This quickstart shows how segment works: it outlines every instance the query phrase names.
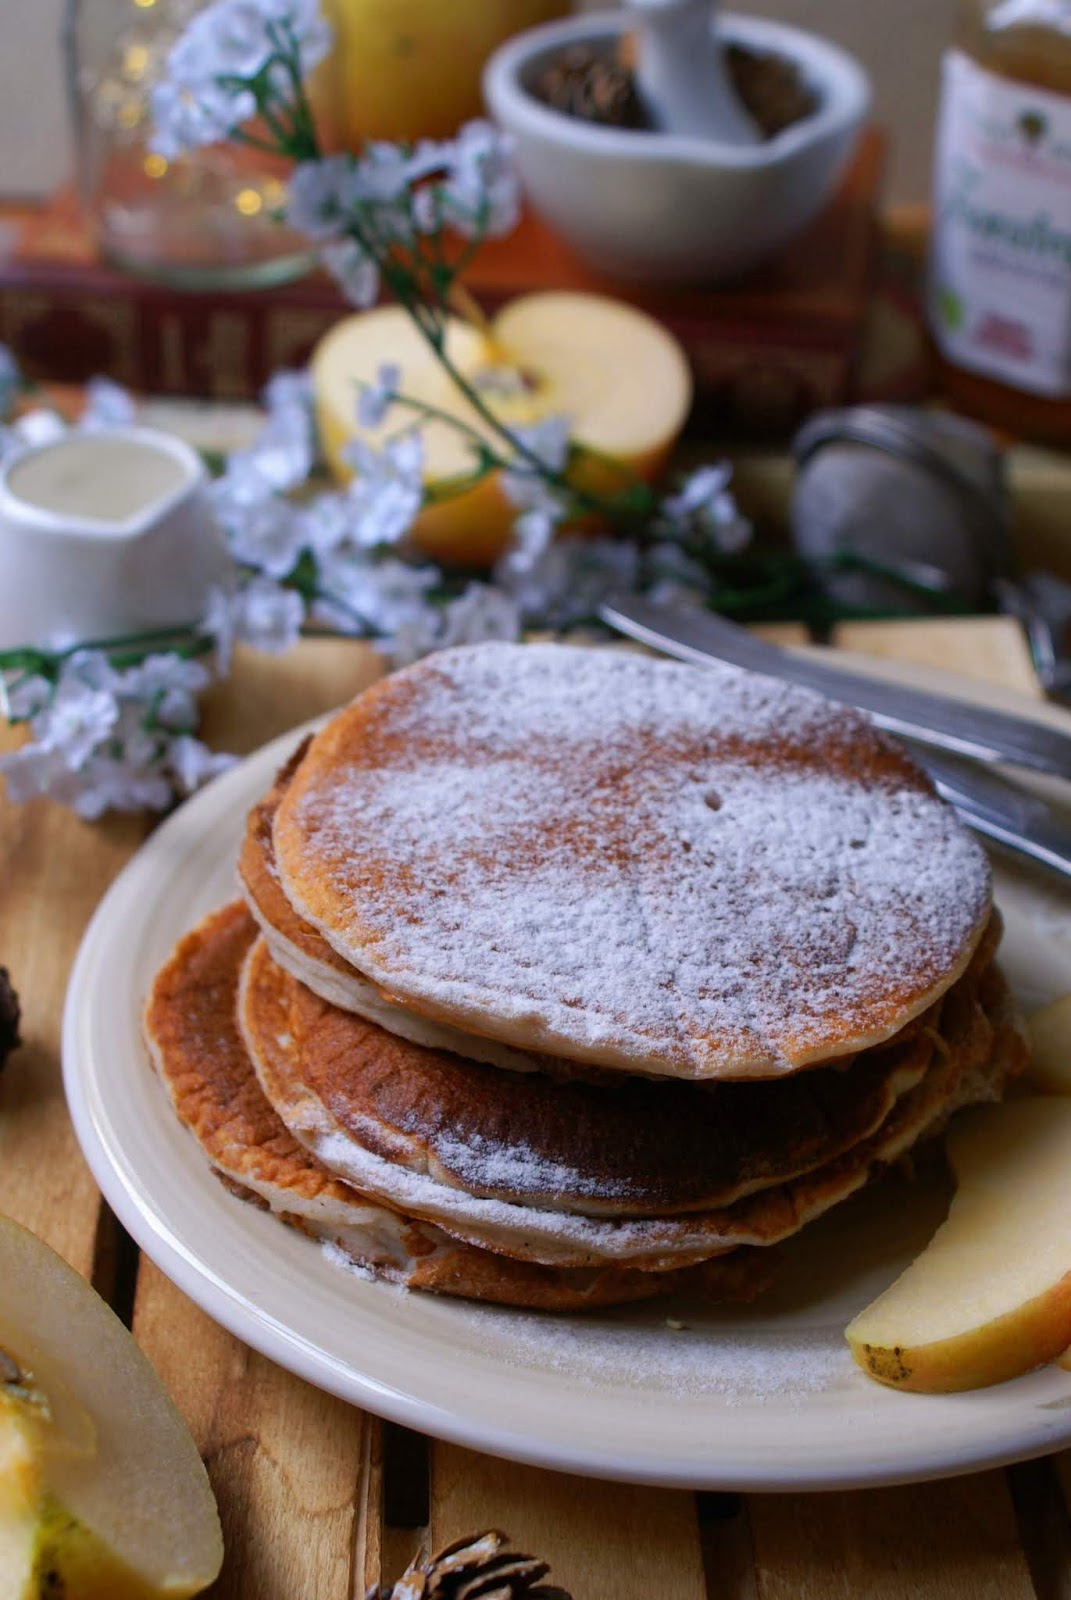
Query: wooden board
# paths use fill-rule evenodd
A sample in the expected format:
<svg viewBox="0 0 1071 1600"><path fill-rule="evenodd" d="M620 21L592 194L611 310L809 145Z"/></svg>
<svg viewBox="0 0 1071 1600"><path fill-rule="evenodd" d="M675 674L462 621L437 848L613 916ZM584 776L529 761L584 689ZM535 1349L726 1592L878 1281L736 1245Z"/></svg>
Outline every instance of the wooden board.
<svg viewBox="0 0 1071 1600"><path fill-rule="evenodd" d="M66 974L92 906L143 836L146 823L129 819L89 825L42 801L19 809L0 799L0 962L9 966L24 1001L26 1043L0 1080L0 1206L30 1224L111 1293L176 1398L208 1463L221 1506L229 1551L215 1600L360 1600L366 1586L396 1573L424 1537L436 1543L489 1526L502 1526L520 1546L551 1559L555 1578L585 1600L939 1600L1053 1600L1071 1594L1071 1526L1060 1483L1071 1484L1066 1460L910 1488L851 1494L731 1497L614 1486L499 1462L450 1445L430 1447L308 1387L221 1331L116 1234L74 1144L59 1084L59 1028ZM373 651L343 642L308 642L284 660L243 655L231 682L209 699L205 730L215 744L242 752L349 697L381 670ZM941 666L1021 690L1033 687L1020 633L1008 620L854 626L839 635L845 647Z"/></svg>

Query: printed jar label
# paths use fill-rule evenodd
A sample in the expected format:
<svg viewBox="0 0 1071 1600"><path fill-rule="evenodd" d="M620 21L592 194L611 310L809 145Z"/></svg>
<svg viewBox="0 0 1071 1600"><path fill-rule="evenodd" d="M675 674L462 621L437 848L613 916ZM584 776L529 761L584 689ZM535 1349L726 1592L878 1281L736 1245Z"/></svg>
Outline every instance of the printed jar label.
<svg viewBox="0 0 1071 1600"><path fill-rule="evenodd" d="M931 324L942 352L953 364L997 379L1020 389L1052 397L1071 396L1071 99L992 76L960 51L945 54L943 94L937 135L933 235L929 291Z"/></svg>

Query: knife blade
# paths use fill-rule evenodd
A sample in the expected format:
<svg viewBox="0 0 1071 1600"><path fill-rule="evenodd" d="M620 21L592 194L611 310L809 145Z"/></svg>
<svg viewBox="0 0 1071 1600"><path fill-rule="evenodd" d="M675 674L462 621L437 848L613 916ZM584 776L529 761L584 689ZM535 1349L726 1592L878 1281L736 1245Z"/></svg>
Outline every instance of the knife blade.
<svg viewBox="0 0 1071 1600"><path fill-rule="evenodd" d="M1062 876L1071 878L1071 819L1040 798L1023 790L992 769L946 756L908 740L919 763L925 767L941 797L954 806L964 823L982 836Z"/></svg>
<svg viewBox="0 0 1071 1600"><path fill-rule="evenodd" d="M617 632L680 660L701 664L715 658L760 673L797 683L868 712L878 726L917 743L977 762L1003 762L1071 780L1071 736L1044 724L937 694L877 680L780 649L712 612L673 610L637 596L618 597L600 607L601 620Z"/></svg>

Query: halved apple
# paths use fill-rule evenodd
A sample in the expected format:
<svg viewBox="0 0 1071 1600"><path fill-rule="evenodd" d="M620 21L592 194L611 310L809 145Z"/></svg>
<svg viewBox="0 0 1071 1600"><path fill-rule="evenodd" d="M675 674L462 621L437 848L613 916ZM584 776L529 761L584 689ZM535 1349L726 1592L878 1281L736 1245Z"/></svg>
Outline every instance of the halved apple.
<svg viewBox="0 0 1071 1600"><path fill-rule="evenodd" d="M1043 1093L1058 1094L1071 1094L1071 994L1063 996L1035 1013L1028 1021L1030 1064L1024 1076L1024 1083Z"/></svg>
<svg viewBox="0 0 1071 1600"><path fill-rule="evenodd" d="M845 1332L854 1358L870 1376L891 1386L919 1392L953 1392L999 1383L1053 1360L1071 1345L1071 1238L1066 1221L1071 1212L1071 1099L1027 1098L969 1110L954 1122L948 1140L948 1154L958 1185L947 1219L926 1249L884 1294L858 1315Z"/></svg>
<svg viewBox="0 0 1071 1600"><path fill-rule="evenodd" d="M58 1593L79 1600L175 1600L201 1593L217 1576L222 1560L222 1540L212 1489L192 1439L155 1372L124 1327L93 1289L43 1242L7 1218L0 1218L0 1594L7 1600L35 1600Z"/></svg>
<svg viewBox="0 0 1071 1600"><path fill-rule="evenodd" d="M585 293L551 292L522 296L503 308L488 331L451 319L445 341L446 353L496 417L512 427L529 425L554 414L569 417L574 441L586 451L569 474L577 488L602 495L625 489L631 474L651 482L664 466L691 407L692 384L687 361L675 339L654 319L622 302ZM332 471L343 481L353 474L343 457L344 447L357 437L375 446L404 426L420 421L416 412L399 405L377 430L359 428L356 403L362 383L374 383L382 363L400 366L399 392L463 425L434 420L421 423L425 448L425 482L435 498L423 508L413 532L415 543L436 560L472 566L490 566L504 548L516 510L505 497L494 474L455 493L450 489L472 475L475 464L472 436L503 448L491 425L466 401L401 307L386 306L345 318L325 336L313 354L311 367L321 439Z"/></svg>

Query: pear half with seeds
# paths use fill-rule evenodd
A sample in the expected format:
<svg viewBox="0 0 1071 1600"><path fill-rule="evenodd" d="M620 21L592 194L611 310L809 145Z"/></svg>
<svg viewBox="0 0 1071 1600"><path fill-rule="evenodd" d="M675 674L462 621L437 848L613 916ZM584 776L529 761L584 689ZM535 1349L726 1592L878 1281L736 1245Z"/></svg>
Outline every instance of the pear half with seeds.
<svg viewBox="0 0 1071 1600"><path fill-rule="evenodd" d="M223 1542L211 1486L193 1441L154 1370L123 1325L91 1287L40 1240L9 1219L0 1217L0 1596L8 1600L184 1600L203 1591L219 1575Z"/></svg>

